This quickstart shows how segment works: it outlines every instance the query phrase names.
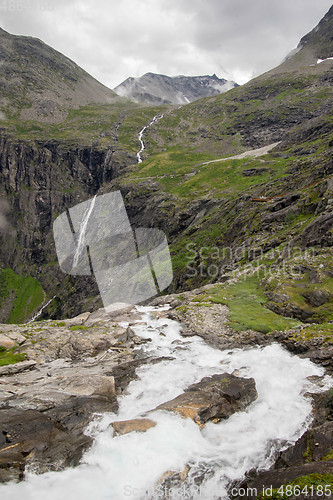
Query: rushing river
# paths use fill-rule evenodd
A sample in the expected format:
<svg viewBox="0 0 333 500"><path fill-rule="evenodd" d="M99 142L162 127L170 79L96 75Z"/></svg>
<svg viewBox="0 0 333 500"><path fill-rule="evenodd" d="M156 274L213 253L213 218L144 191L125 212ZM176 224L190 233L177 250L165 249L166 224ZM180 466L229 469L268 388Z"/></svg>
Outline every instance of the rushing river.
<svg viewBox="0 0 333 500"><path fill-rule="evenodd" d="M81 465L74 469L37 475L29 472L24 482L7 484L0 487L0 498L6 500L111 500L185 499L215 500L228 498L227 488L231 481L239 479L251 468L268 468L273 461L275 452L298 439L311 421L311 400L303 395L308 391L317 392L331 385L331 380L328 376L321 382L321 389L307 379L311 375L323 376L323 369L304 359L292 355L276 344L261 348L239 349L222 351L210 347L199 337L181 338L178 322L163 318L156 319L150 314L153 308L138 307L148 325L138 323L134 328L139 336L152 339L142 347L145 355L166 356L174 358L140 367L137 371L139 378L130 384L126 393L120 399L119 413L96 417L87 430L95 439L94 444L83 457ZM136 432L114 437L109 422L134 418L181 393L189 385L199 381L205 376L225 372L232 373L236 370L241 377L254 377L259 397L244 412L236 413L228 419L217 424L209 423L202 429L191 420L166 412L156 411L148 416L158 424L144 433ZM183 471L187 465L191 468L184 482L166 491L158 481L168 470Z"/></svg>

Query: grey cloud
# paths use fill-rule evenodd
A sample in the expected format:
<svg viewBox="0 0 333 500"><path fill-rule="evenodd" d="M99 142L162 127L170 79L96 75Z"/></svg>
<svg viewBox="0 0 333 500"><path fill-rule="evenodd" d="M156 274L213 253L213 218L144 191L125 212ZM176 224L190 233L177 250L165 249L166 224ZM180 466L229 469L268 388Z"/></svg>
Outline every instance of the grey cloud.
<svg viewBox="0 0 333 500"><path fill-rule="evenodd" d="M103 83L113 87L129 76L139 76L149 71L170 74L194 74L216 73L221 77L225 76L244 81L253 75L261 73L279 64L290 50L296 46L300 38L315 26L331 6L331 0L316 2L312 0L237 0L120 0L100 0L96 2L92 0L29 0L31 8L20 12L3 12L2 20L3 28L14 33L36 36L71 58ZM41 9L42 4L49 5L49 9Z"/></svg>

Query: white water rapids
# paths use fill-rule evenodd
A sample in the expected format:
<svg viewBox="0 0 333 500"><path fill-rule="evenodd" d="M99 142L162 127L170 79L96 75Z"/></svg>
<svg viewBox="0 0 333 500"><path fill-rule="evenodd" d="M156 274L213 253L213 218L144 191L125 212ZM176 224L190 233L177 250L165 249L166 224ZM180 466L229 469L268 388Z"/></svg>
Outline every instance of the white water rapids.
<svg viewBox="0 0 333 500"><path fill-rule="evenodd" d="M131 382L126 393L119 400L120 406L118 414L109 414L99 417L89 426L88 431L95 439L93 446L83 457L81 465L74 469L37 475L29 472L24 482L0 486L0 498L7 500L41 500L45 497L49 500L123 500L178 499L209 500L228 499L227 488L231 481L241 478L251 468L267 468L272 463L275 451L296 440L305 430L311 420L311 400L303 395L308 391L316 392L332 384L329 377L324 378L320 389L306 377L323 374L323 369L304 359L292 355L276 344L261 348L239 349L221 351L209 346L199 337L183 338L179 333L179 324L166 318L155 319L150 313L154 308L138 307L148 325L138 323L134 328L137 334L152 341L140 347L146 354L156 356L172 356L174 360L164 360L154 364L146 364L137 370L138 380ZM181 393L188 385L200 381L204 376L235 371L242 377L254 377L259 397L246 411L237 413L219 424L209 423L202 429L191 420L164 411L156 411L148 416L157 422L156 426L143 433L136 432L114 437L109 422L134 418ZM162 485L156 483L167 470L183 471L187 464L191 468L186 480L164 496ZM195 479L204 474L204 480L198 484Z"/></svg>

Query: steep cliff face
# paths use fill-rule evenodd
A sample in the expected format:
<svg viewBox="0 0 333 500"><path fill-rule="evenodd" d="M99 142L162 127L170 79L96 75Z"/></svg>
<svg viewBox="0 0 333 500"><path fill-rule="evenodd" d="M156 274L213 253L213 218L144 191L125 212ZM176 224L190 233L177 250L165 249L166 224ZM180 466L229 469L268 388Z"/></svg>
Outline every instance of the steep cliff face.
<svg viewBox="0 0 333 500"><path fill-rule="evenodd" d="M48 297L59 293L59 286L65 278L56 264L56 257L52 232L52 225L55 218L67 208L89 197L96 192L101 184L112 177L112 161L108 152L89 148L69 147L55 142L43 143L25 143L2 137L0 141L1 198L6 200L3 210L4 224L0 233L1 250L0 251L2 268L10 268L23 275L31 275L41 283ZM93 280L82 280L79 289L86 287L93 288Z"/></svg>
<svg viewBox="0 0 333 500"><path fill-rule="evenodd" d="M138 131L149 122L158 110L154 108L146 109L124 101L109 105L91 105L68 112L66 120L57 124L45 124L38 121L26 121L11 118L3 121L0 136L0 173L1 177L0 232L1 245L0 252L0 317L2 321L20 322L30 319L41 305L54 297L45 313L53 317L74 315L85 309L90 310L100 304L97 287L93 278L79 278L67 276L60 271L55 251L52 227L55 218L69 208L93 196L102 186L108 186L111 180L119 176L137 162L136 153L139 147ZM44 293L40 293L41 285Z"/></svg>

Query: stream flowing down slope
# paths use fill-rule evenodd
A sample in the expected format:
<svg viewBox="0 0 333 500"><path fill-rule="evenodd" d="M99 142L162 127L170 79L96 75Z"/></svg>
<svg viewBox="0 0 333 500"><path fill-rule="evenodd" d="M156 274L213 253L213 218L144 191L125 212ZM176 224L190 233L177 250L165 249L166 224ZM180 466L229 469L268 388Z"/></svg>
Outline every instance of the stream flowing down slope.
<svg viewBox="0 0 333 500"><path fill-rule="evenodd" d="M142 163L143 160L142 159L141 155L145 149L145 146L143 140L142 140L144 132L151 126L159 120L163 118L164 116L164 114L160 115L155 115L148 125L144 126L139 133L138 137L141 147L136 156L137 156L137 159L138 163Z"/></svg>
<svg viewBox="0 0 333 500"><path fill-rule="evenodd" d="M152 340L138 347L138 356L154 356L169 358L141 366L137 371L138 379L131 382L125 394L119 399L119 413L97 416L86 431L95 438L93 446L86 452L78 468L36 475L31 467L24 482L0 485L0 497L9 500L69 499L74 500L140 500L168 498L173 500L186 498L208 500L228 499L228 486L252 468L267 468L272 464L275 453L300 437L310 423L312 410L311 399L305 396L305 392L318 392L329 387L332 378L326 376L318 383L309 380L309 376L324 376L323 368L289 353L279 345L220 351L208 345L199 337L181 337L179 323L157 315L168 306L158 308L138 307L143 319L133 327L137 335ZM258 397L245 411L237 413L219 423L210 422L201 428L191 420L161 410L150 412L148 416L158 424L144 432L132 432L114 437L110 422L135 418L182 393L185 388L207 376L226 372L255 379ZM182 471L187 468L188 472L183 481L172 487L159 481L166 471Z"/></svg>

